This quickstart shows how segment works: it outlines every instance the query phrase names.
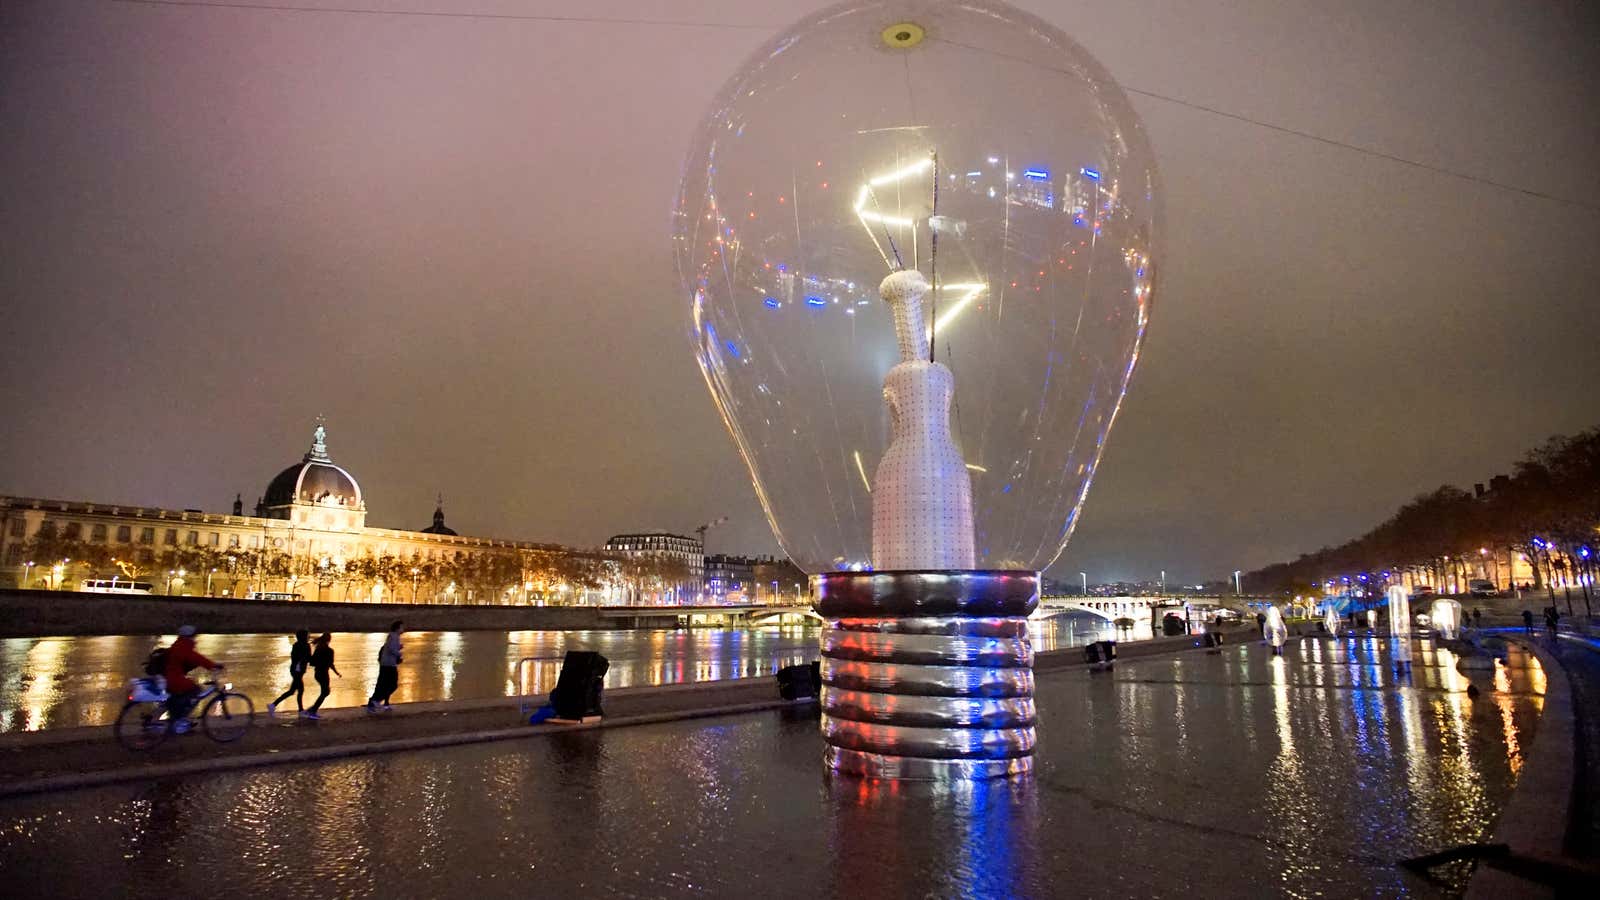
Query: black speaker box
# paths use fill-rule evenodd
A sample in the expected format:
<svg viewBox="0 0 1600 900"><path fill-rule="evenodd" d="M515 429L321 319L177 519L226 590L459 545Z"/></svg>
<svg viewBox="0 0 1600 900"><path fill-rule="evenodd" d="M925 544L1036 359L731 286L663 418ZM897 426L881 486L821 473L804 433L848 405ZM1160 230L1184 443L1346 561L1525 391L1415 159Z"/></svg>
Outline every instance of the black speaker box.
<svg viewBox="0 0 1600 900"><path fill-rule="evenodd" d="M593 651L568 650L556 686L549 696L557 718L574 720L603 715L601 705L603 679L609 668L609 662L603 655Z"/></svg>

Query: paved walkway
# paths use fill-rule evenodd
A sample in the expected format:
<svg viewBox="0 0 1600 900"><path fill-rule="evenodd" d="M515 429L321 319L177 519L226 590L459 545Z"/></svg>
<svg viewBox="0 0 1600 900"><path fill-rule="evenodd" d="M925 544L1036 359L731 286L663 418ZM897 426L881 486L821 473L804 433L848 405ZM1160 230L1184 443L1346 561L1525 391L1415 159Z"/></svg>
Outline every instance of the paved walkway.
<svg viewBox="0 0 1600 900"><path fill-rule="evenodd" d="M1255 642L1237 642L1216 654L1126 652L1112 673L1090 673L1050 657L1040 666L1038 770L1033 778L951 786L830 777L813 707L592 729L524 739L125 783L0 800L0 865L12 890L89 897L113 884L131 896L214 891L223 883L231 896L579 896L942 897L1449 896L1463 889L1469 870L1446 867L1431 882L1398 866L1399 860L1485 839L1541 740L1542 670L1514 648L1493 671L1459 672L1452 652L1421 640L1412 672L1398 674L1383 636L1293 640L1281 658ZM402 725L399 718L352 728Z"/></svg>
<svg viewBox="0 0 1600 900"><path fill-rule="evenodd" d="M369 714L360 708L326 709L322 720L299 719L291 714L269 719L259 707L252 732L235 744L220 745L197 733L171 737L149 753L136 753L119 746L108 727L85 727L0 735L0 796L146 778L494 740L512 740L575 728L563 725L528 726L515 700L493 700L400 704L390 713ZM614 689L605 693L605 719L597 727L615 727L691 717L774 708L791 704L779 698L773 677L761 677L689 684ZM1195 638L1180 637L1119 644L1119 655L1124 659L1196 649ZM1040 654L1035 667L1040 672L1082 666L1082 649L1072 648ZM1253 628L1234 631L1230 643L1252 635Z"/></svg>

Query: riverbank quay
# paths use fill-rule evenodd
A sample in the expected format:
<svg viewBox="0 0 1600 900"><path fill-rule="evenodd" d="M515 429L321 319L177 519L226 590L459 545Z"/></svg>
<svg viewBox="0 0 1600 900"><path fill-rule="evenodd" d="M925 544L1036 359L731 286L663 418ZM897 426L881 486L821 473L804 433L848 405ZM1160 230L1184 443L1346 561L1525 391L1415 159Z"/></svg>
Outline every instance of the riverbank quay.
<svg viewBox="0 0 1600 900"><path fill-rule="evenodd" d="M1430 880L1399 865L1405 859L1489 839L1539 733L1541 669L1515 646L1493 671L1461 673L1452 649L1419 638L1410 672L1396 672L1390 640L1377 634L1291 640L1280 657L1255 640L1205 651L1124 656L1110 672L1071 666L1038 671L1039 765L1033 777L959 785L863 780L828 773L814 708L789 708L548 733L535 737L185 775L10 797L0 802L0 863L13 889L88 897L110 885L194 894L214 885L223 866L234 896L562 896L946 897L1185 896L1451 897L1466 890L1471 865L1444 866Z"/></svg>
<svg viewBox="0 0 1600 900"><path fill-rule="evenodd" d="M171 737L151 753L133 753L118 745L109 726L71 727L0 735L0 796L67 789L125 781L489 741L510 740L584 728L607 728L777 708L814 706L814 701L782 701L772 676L669 685L610 689L605 694L606 717L596 724L576 726L526 725L516 698L398 704L390 713L369 714L361 707L324 709L322 720L302 719L289 712L268 718L258 698L254 729L237 744L219 745L198 734ZM1199 637L1183 636L1117 644L1120 661L1204 650ZM1082 647L1038 653L1034 667L1039 674L1086 667ZM1225 646L1237 645L1254 631L1244 627L1224 636ZM543 698L529 698L537 706Z"/></svg>

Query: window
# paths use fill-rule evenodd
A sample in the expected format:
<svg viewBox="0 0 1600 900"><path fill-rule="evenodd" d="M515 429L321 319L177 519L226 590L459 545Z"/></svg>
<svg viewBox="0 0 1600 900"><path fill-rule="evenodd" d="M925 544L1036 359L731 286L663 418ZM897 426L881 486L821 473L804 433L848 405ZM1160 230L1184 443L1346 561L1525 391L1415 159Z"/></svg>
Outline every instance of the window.
<svg viewBox="0 0 1600 900"><path fill-rule="evenodd" d="M216 547L220 545L220 534L216 532L210 532L208 535L208 542L209 546Z"/></svg>
<svg viewBox="0 0 1600 900"><path fill-rule="evenodd" d="M68 522L65 528L65 537L69 540L80 540L82 536L82 527L81 523L75 522Z"/></svg>
<svg viewBox="0 0 1600 900"><path fill-rule="evenodd" d="M131 530L130 526L122 525L124 526L118 526L116 534L116 540L121 543L127 543L131 542Z"/></svg>
<svg viewBox="0 0 1600 900"><path fill-rule="evenodd" d="M155 536L153 527L145 527L141 529L139 543L147 545L153 544Z"/></svg>
<svg viewBox="0 0 1600 900"><path fill-rule="evenodd" d="M97 543L102 543L106 542L107 536L107 527L104 523L93 525L91 531L91 541Z"/></svg>
<svg viewBox="0 0 1600 900"><path fill-rule="evenodd" d="M138 551L138 558L140 562L148 564L154 562L154 555L152 550L148 549L142 549Z"/></svg>
<svg viewBox="0 0 1600 900"><path fill-rule="evenodd" d="M5 565L15 565L20 563L23 549L23 545L19 544L11 544L6 547Z"/></svg>
<svg viewBox="0 0 1600 900"><path fill-rule="evenodd" d="M177 542L178 533L176 529L165 529L163 545L170 546L177 546Z"/></svg>
<svg viewBox="0 0 1600 900"><path fill-rule="evenodd" d="M199 533L196 531L188 531L185 542L188 546L196 546L199 542Z"/></svg>
<svg viewBox="0 0 1600 900"><path fill-rule="evenodd" d="M53 537L56 533L56 523L51 520L44 520L40 525L37 536L42 538Z"/></svg>
<svg viewBox="0 0 1600 900"><path fill-rule="evenodd" d="M11 521L10 528L10 533L12 537L22 538L26 536L26 521L21 518L16 518Z"/></svg>
<svg viewBox="0 0 1600 900"><path fill-rule="evenodd" d="M249 539L249 543L248 546L253 549L256 549L260 547L260 537L252 535Z"/></svg>
<svg viewBox="0 0 1600 900"><path fill-rule="evenodd" d="M235 534L236 535L229 535L228 542L228 546L231 548L235 548L239 547L239 536Z"/></svg>

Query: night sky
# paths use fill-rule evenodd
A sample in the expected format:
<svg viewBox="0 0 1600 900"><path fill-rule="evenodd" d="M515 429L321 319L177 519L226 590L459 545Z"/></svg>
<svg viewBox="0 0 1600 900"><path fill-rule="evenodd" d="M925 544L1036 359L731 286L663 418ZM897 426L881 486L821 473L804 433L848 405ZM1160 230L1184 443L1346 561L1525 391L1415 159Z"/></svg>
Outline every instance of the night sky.
<svg viewBox="0 0 1600 900"><path fill-rule="evenodd" d="M316 415L326 415L331 455L361 480L372 525L422 528L440 491L460 533L594 546L613 533L732 519L709 535L710 552L774 552L775 544L692 358L668 240L670 207L690 134L718 86L777 28L823 4L746 0L702 3L340 0L321 6L590 16L703 23L683 26L204 8L78 0L12 0L0 5L0 278L5 494L224 511L237 491L251 507L271 476L305 452ZM1552 196L1551 200L1431 172L1133 92L1166 179L1166 258L1148 341L1073 542L1053 571L1094 580L1218 578L1355 536L1422 489L1487 480L1544 437L1600 424L1600 62L1600 14L1583 2L1431 3L1143 0L1115 4L1020 3L1079 39L1126 86Z"/></svg>

